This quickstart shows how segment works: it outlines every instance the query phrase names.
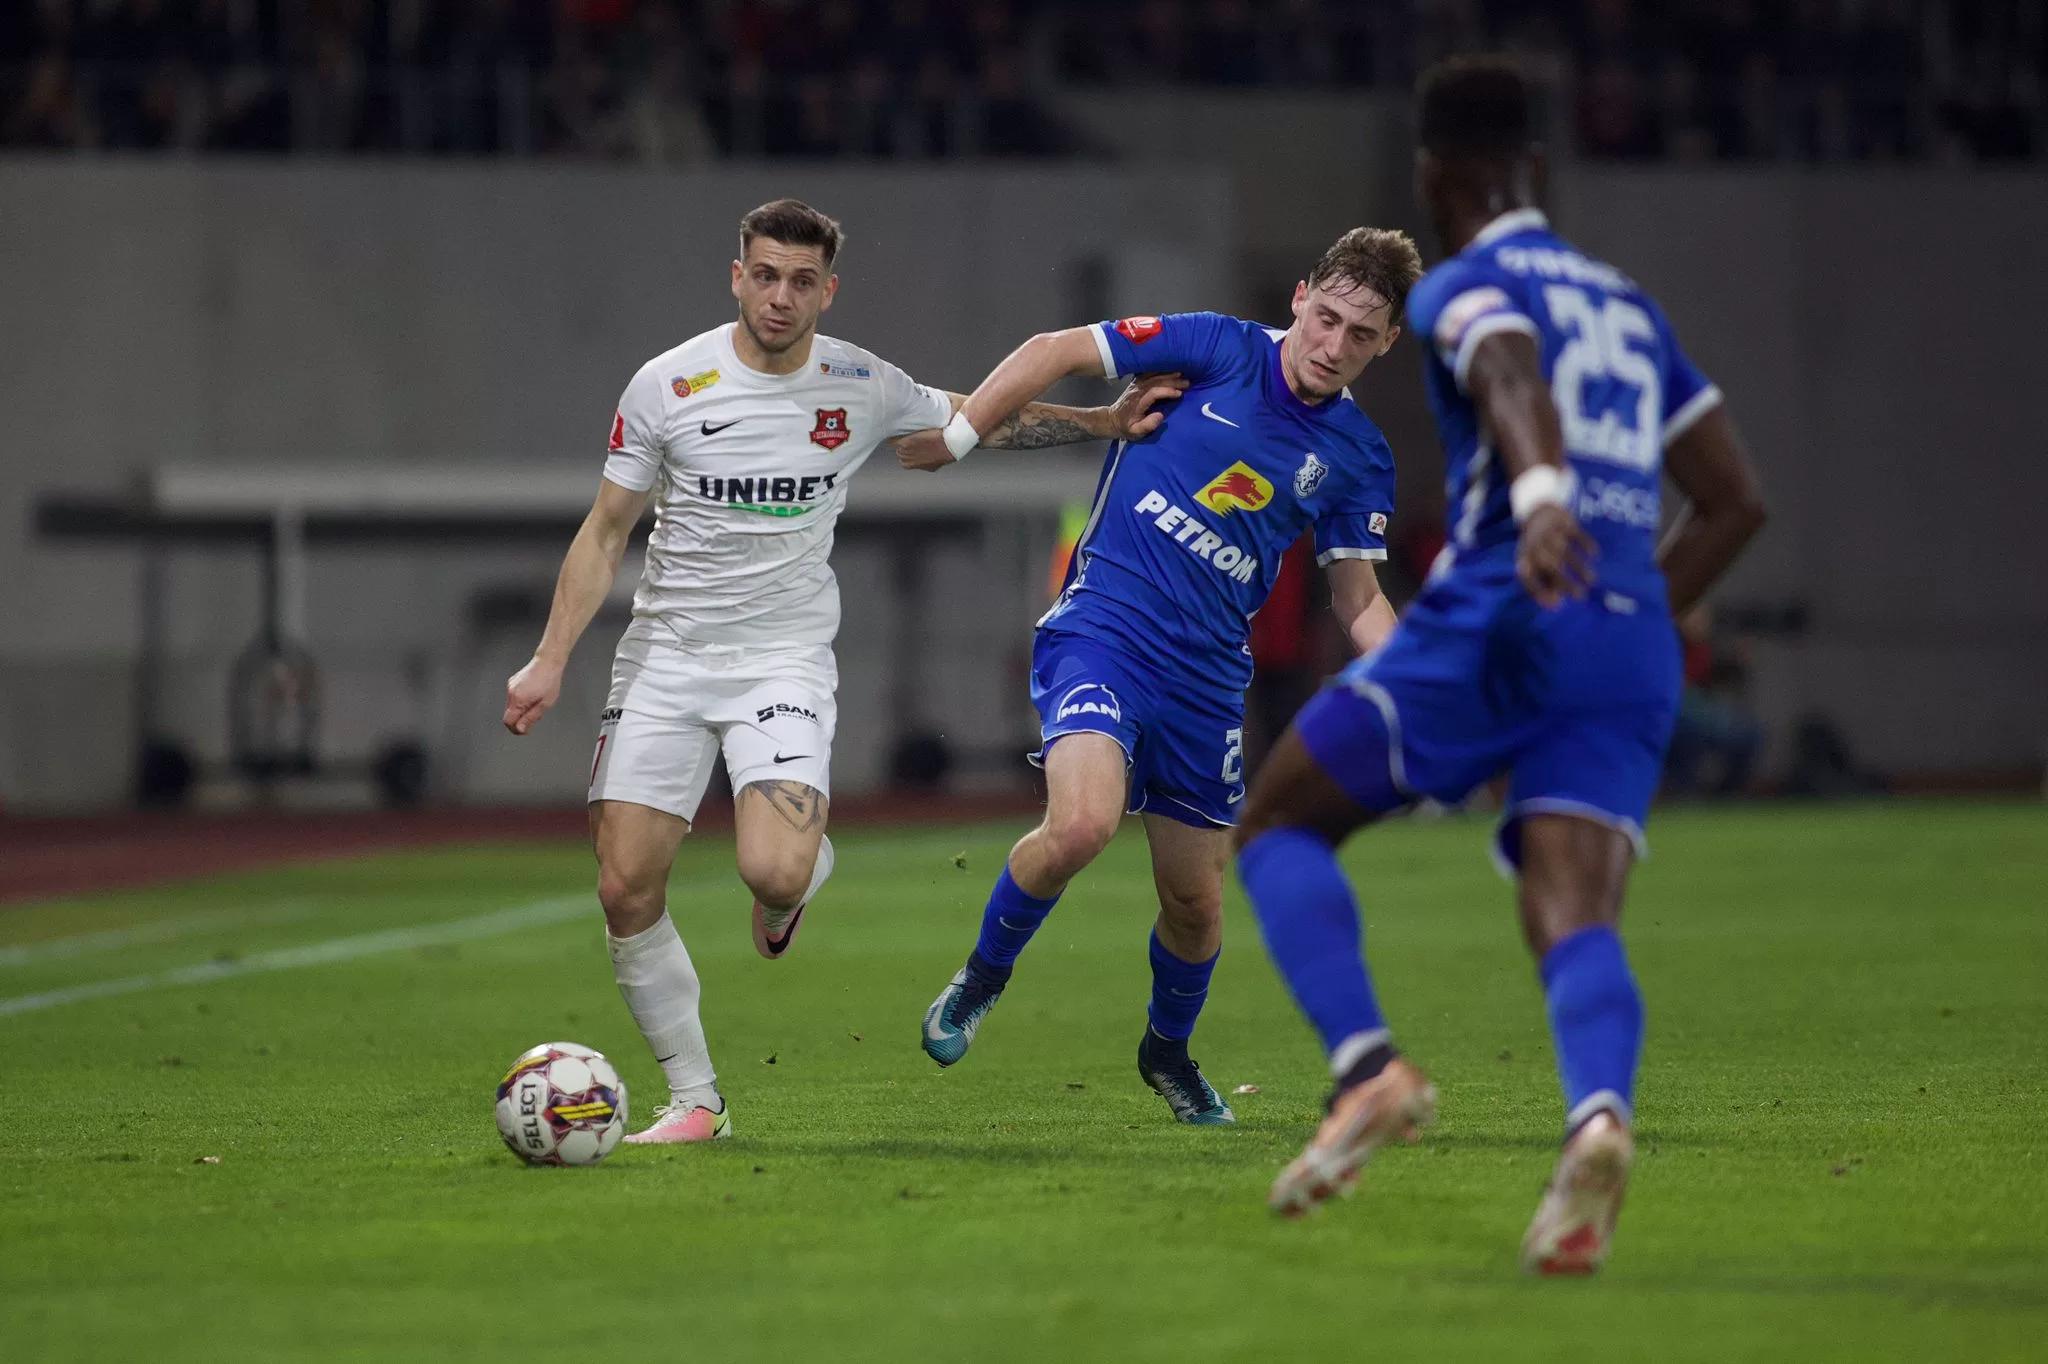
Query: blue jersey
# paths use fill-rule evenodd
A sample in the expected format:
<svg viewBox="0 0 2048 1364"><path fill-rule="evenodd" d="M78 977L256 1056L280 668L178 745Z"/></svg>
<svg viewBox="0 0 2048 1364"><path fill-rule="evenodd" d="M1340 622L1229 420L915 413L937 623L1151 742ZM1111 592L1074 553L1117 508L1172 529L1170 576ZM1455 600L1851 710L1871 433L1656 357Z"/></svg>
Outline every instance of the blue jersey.
<svg viewBox="0 0 2048 1364"><path fill-rule="evenodd" d="M1562 425L1566 454L1580 481L1576 516L1601 549L1595 568L1601 587L1664 607L1663 582L1654 554L1660 519L1661 462L1664 446L1720 401L1720 394L1686 358L1658 305L1617 268L1585 256L1553 233L1541 212L1531 209L1506 214L1489 225L1464 251L1430 271L1413 289L1406 308L1417 336L1427 339L1426 385L1446 454L1450 516L1448 557L1438 571L1510 581L1517 531L1511 515L1505 471L1480 431L1477 411L1464 385L1478 343L1505 330L1535 338Z"/></svg>
<svg viewBox="0 0 2048 1364"><path fill-rule="evenodd" d="M1387 441L1346 393L1315 405L1291 392L1281 372L1281 331L1209 312L1105 321L1094 329L1106 377L1177 370L1191 384L1157 430L1143 440L1112 445L1063 594L1041 626L1103 637L1149 660L1172 659L1175 674L1240 693L1250 678L1249 621L1266 600L1288 547L1312 525L1320 563L1337 558L1384 559L1386 525L1393 511L1394 467Z"/></svg>

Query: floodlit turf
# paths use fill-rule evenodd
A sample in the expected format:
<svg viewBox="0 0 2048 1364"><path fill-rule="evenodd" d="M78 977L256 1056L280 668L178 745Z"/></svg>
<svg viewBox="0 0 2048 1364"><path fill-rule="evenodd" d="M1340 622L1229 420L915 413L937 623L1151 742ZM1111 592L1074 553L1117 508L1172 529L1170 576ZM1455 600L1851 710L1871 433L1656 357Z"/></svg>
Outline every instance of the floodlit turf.
<svg viewBox="0 0 2048 1364"><path fill-rule="evenodd" d="M1610 1270L1594 1283L1521 1280L1513 1253L1552 1158L1560 1109L1538 993L1476 821L1408 822L1355 840L1348 861L1367 903L1372 958L1399 1036L1441 1086L1441 1121L1421 1145L1384 1154L1356 1197L1304 1225L1276 1222L1262 1206L1267 1181L1309 1134L1323 1089L1319 1059L1233 894L1228 945L1194 1051L1224 1090L1250 1082L1235 1129L1177 1129L1132 1069L1145 995L1149 878L1132 828L1060 905L965 1063L942 1074L916 1048L921 1012L961 960L1011 828L844 833L836 877L788 961L758 960L724 842L688 848L677 873L676 913L706 983L706 1021L740 1136L715 1147L621 1151L596 1170L525 1169L497 1144L489 1090L526 1045L562 1037L603 1047L629 1078L638 1125L658 1095L658 1074L615 994L594 917L551 918L591 879L586 852L572 845L395 856L0 910L0 1000L209 963L221 975L0 1017L0 1355L18 1360L533 1359L767 1360L2040 1359L2048 1336L2048 809L1964 804L1664 814L1636 888L1628 934L1650 1009L1636 1179ZM488 936L389 934L524 906ZM371 933L341 953L265 955Z"/></svg>

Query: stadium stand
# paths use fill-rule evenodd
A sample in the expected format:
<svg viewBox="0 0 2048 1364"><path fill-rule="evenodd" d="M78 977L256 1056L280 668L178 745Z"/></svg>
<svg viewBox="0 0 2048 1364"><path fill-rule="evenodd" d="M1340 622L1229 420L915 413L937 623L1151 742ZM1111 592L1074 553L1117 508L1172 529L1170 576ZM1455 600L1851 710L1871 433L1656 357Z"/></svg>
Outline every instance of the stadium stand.
<svg viewBox="0 0 2048 1364"><path fill-rule="evenodd" d="M2048 7L2042 0L1675 0L1422 0L1364 5L1337 0L964 0L18 0L0 11L0 147L181 152L547 156L687 164L721 158L1047 157L1094 151L1058 114L1061 92L1093 86L1405 89L1416 71L1444 52L1504 44L1569 78L1569 126L1583 155L1626 160L2026 160L2043 146Z"/></svg>

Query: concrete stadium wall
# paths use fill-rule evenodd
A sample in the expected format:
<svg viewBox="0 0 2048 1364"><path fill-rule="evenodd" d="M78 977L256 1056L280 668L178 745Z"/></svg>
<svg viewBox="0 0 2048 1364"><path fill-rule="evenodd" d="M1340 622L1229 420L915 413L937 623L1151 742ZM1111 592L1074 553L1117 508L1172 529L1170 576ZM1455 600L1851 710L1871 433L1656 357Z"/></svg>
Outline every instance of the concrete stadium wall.
<svg viewBox="0 0 2048 1364"><path fill-rule="evenodd" d="M593 486L615 396L644 358L732 315L727 273L740 213L777 194L799 194L841 217L850 233L829 328L948 388L966 388L1031 331L1110 311L1205 306L1226 288L1232 252L1227 186L1219 175L1070 169L743 170L676 173L543 166L309 164L0 160L0 413L0 799L18 811L88 807L124 800L131 776L139 555L29 542L30 504L35 491L117 489L153 463L506 461L587 464ZM516 751L491 732L489 702L517 642L499 641L476 673L450 681L431 667L468 594L483 581L550 580L560 547L544 551L315 553L309 589L310 643L327 671L325 749L359 756L443 704L476 711L475 789L502 799L576 799L610 641L592 638L553 735ZM923 703L938 727L965 738L1014 729L1028 593L1004 589L1013 611L989 611L985 546L941 550L931 585L935 668ZM180 552L168 581L169 726L215 756L224 749L223 671L256 627L258 582L251 555ZM839 558L846 610L838 783L847 790L876 784L884 761L885 546L848 543Z"/></svg>
<svg viewBox="0 0 2048 1364"><path fill-rule="evenodd" d="M0 161L0 412L0 798L25 809L101 805L125 793L131 755L137 556L29 544L25 528L34 490L114 488L155 461L589 460L620 384L645 356L729 314L724 267L737 214L774 193L799 192L844 217L852 234L829 327L946 386L963 387L1029 331L1096 314L1218 304L1282 317L1284 276L1354 218L1413 224L1391 143L1354 126L1391 116L1376 106L1294 109L1301 138L1327 129L1326 158L1229 133L1261 117L1234 103L1206 122L1174 105L1125 122L1149 160L1116 168L649 172L554 167ZM2031 261L2048 219L2048 184L2024 176L1936 171L1637 170L1563 166L1553 207L1563 230L1632 271L1662 297L1694 356L1722 385L1763 466L1777 519L1725 593L1736 601L1804 600L1814 611L1810 635L1757 648L1759 700L1780 737L1809 709L1834 715L1866 761L1895 771L1969 773L2037 767L2048 732L2048 541L2032 524L2048 505L2048 470L2025 398L2048 273ZM551 574L554 551L319 555L311 583L312 644L329 671L329 749L365 752L424 707L477 712L475 783L505 800L573 797L588 737L580 720L528 754L492 737L487 702L506 657L452 683L429 666L462 601L479 582ZM938 726L969 740L1022 725L1017 679L1028 609L983 610L990 558L970 544L940 552L930 603L939 645L926 701ZM182 554L170 581L173 728L219 751L222 672L256 620L256 575L245 555ZM846 592L839 783L856 790L880 779L889 702L881 666L889 621L886 547L849 541L839 559ZM1423 507L1441 471L1405 345L1369 374L1362 393L1402 456L1404 506ZM602 642L594 639L565 719L603 686Z"/></svg>

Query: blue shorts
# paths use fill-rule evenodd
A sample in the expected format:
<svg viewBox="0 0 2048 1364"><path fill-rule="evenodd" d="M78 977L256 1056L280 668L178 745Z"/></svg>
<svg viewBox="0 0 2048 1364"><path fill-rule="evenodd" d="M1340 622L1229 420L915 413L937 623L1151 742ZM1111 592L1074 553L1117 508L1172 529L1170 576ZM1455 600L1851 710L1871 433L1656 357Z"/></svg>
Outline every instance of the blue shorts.
<svg viewBox="0 0 2048 1364"><path fill-rule="evenodd" d="M1233 826L1243 797L1243 692L1191 681L1185 673L1169 677L1121 646L1096 637L1054 629L1040 629L1033 647L1032 698L1041 719L1041 747L1032 760L1040 763L1057 738L1079 732L1102 733L1114 739L1124 749L1129 773L1128 811L1157 813L1197 828Z"/></svg>
<svg viewBox="0 0 2048 1364"><path fill-rule="evenodd" d="M1646 851L1643 830L1660 775L1680 690L1679 645L1664 604L1597 589L1588 599L1545 612L1522 592L1484 594L1432 586L1417 600L1383 648L1351 665L1303 708L1294 725L1308 753L1362 807L1381 814L1427 797L1452 805L1504 770L1513 778L1495 843L1496 859L1507 873L1520 866L1519 822L1530 813L1570 813L1606 824L1628 835L1639 857Z"/></svg>

